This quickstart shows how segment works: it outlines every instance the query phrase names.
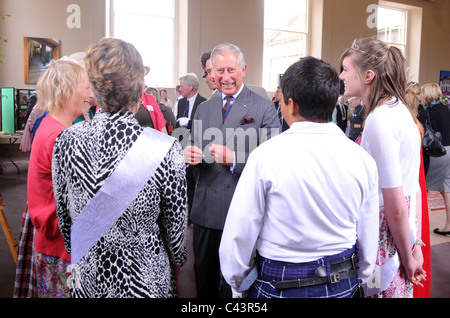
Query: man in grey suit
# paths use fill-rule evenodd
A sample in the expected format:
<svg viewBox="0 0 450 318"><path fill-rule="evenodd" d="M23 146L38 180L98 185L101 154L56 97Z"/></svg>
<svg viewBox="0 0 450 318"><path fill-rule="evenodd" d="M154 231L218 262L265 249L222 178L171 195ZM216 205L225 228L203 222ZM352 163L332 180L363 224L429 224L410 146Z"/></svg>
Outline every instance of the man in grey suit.
<svg viewBox="0 0 450 318"><path fill-rule="evenodd" d="M196 279L197 297L232 297L228 284L224 290L220 291L220 286L227 284L220 280L220 266L218 253L222 232L230 203L239 178L251 151L264 141L280 132L280 122L272 102L264 98L247 88L243 82L247 68L243 55L239 48L231 44L221 44L212 50L211 57L216 85L220 93L212 97L197 108L194 118L191 135L191 145L185 148L185 163L199 167L199 174L190 218L194 225L194 268Z"/></svg>

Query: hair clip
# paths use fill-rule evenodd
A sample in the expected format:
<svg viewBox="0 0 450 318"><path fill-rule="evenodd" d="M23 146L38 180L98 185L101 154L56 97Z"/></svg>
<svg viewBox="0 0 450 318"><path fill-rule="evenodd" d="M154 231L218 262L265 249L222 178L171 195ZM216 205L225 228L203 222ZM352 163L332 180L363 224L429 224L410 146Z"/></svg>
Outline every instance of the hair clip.
<svg viewBox="0 0 450 318"><path fill-rule="evenodd" d="M355 39L352 44L351 49L352 49L364 54L370 55L369 53L364 51L360 49L358 44L356 43L357 41L357 39ZM378 58L378 57L374 55L373 55L377 60Z"/></svg>
<svg viewBox="0 0 450 318"><path fill-rule="evenodd" d="M413 87L413 86L417 84L418 86L418 83L414 82L409 82L409 84L406 89L407 91Z"/></svg>

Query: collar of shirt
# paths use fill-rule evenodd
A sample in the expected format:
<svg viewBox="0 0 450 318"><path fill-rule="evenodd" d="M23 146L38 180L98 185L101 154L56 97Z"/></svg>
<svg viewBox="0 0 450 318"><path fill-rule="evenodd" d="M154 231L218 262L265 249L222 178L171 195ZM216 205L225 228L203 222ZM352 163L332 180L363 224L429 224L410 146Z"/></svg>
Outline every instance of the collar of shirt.
<svg viewBox="0 0 450 318"><path fill-rule="evenodd" d="M189 105L191 108L194 104L198 94L197 92L195 95L188 99L189 101Z"/></svg>
<svg viewBox="0 0 450 318"><path fill-rule="evenodd" d="M317 134L343 134L342 130L335 124L333 122L325 123L319 123L308 121L304 121L302 122L294 122L287 131L283 132L285 133L294 134L298 133Z"/></svg>

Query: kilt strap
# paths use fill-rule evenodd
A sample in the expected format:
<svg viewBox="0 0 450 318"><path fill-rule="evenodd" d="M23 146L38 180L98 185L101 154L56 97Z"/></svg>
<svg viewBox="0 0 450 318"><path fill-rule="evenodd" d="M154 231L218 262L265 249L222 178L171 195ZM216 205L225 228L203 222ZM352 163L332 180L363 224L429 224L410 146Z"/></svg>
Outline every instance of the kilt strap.
<svg viewBox="0 0 450 318"><path fill-rule="evenodd" d="M340 282L342 280L349 279L354 277L358 275L357 263L357 259L355 253L348 259L340 262L334 263L329 265L330 269L330 275L327 274L327 265L324 265L317 268L315 272L317 276L315 277L303 278L299 279L274 282L271 283L275 288L280 289L298 288L330 283L333 284Z"/></svg>

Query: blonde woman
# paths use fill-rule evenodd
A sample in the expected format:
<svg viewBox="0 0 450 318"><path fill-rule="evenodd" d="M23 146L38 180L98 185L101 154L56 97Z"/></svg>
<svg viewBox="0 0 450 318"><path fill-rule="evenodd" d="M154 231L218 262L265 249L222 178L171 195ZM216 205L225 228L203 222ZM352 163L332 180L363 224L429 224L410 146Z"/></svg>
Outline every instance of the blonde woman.
<svg viewBox="0 0 450 318"><path fill-rule="evenodd" d="M373 285L367 287L366 296L381 297L413 297L413 284L420 284L425 278L425 273L422 268L422 255L420 241L416 241L417 235L417 215L420 219L420 210L415 204L420 195L419 178L421 138L406 100L406 85L405 60L400 50L374 38L356 39L350 48L345 51L341 59L343 71L339 78L345 83L345 96L360 96L366 108L366 120L361 145L376 161L379 175L380 201L380 235L379 250Z"/></svg>
<svg viewBox="0 0 450 318"><path fill-rule="evenodd" d="M446 210L446 220L442 227L434 229L435 234L441 235L449 237L450 235L450 112L449 108L441 103L440 99L442 95L442 92L438 84L434 83L430 83L422 85L422 100L428 112L433 130L441 132L442 142L447 151L446 155L437 158L435 157L430 157L430 162L426 178L427 191L440 191L443 197Z"/></svg>
<svg viewBox="0 0 450 318"><path fill-rule="evenodd" d="M425 179L425 165L428 161L429 157L423 154L423 146L421 150L422 156L421 164L419 176L419 182L421 190L421 199L420 206L418 201L418 206L422 207L421 221L418 225L418 237L425 243L421 248L424 260L423 264L423 268L426 272L430 272L431 268L430 263L430 240L429 217L427 194ZM421 115L423 111L426 111L421 103L421 88L419 84L415 82L409 82L406 91L406 100L409 105L422 138L424 135L424 127L421 121ZM414 287L414 298L430 298L430 279L428 279L422 283L424 287L416 285Z"/></svg>
<svg viewBox="0 0 450 318"><path fill-rule="evenodd" d="M39 100L38 107L50 113L42 121L40 126L35 135L31 152L28 173L28 208L31 221L35 229L33 257L34 270L36 275L36 287L37 297L68 297L68 292L66 271L72 257L66 252L57 220L52 178L52 155L55 141L60 132L71 126L74 119L81 115L93 96L89 81L84 67L72 60L58 60L50 62L45 72L37 84L37 93Z"/></svg>

